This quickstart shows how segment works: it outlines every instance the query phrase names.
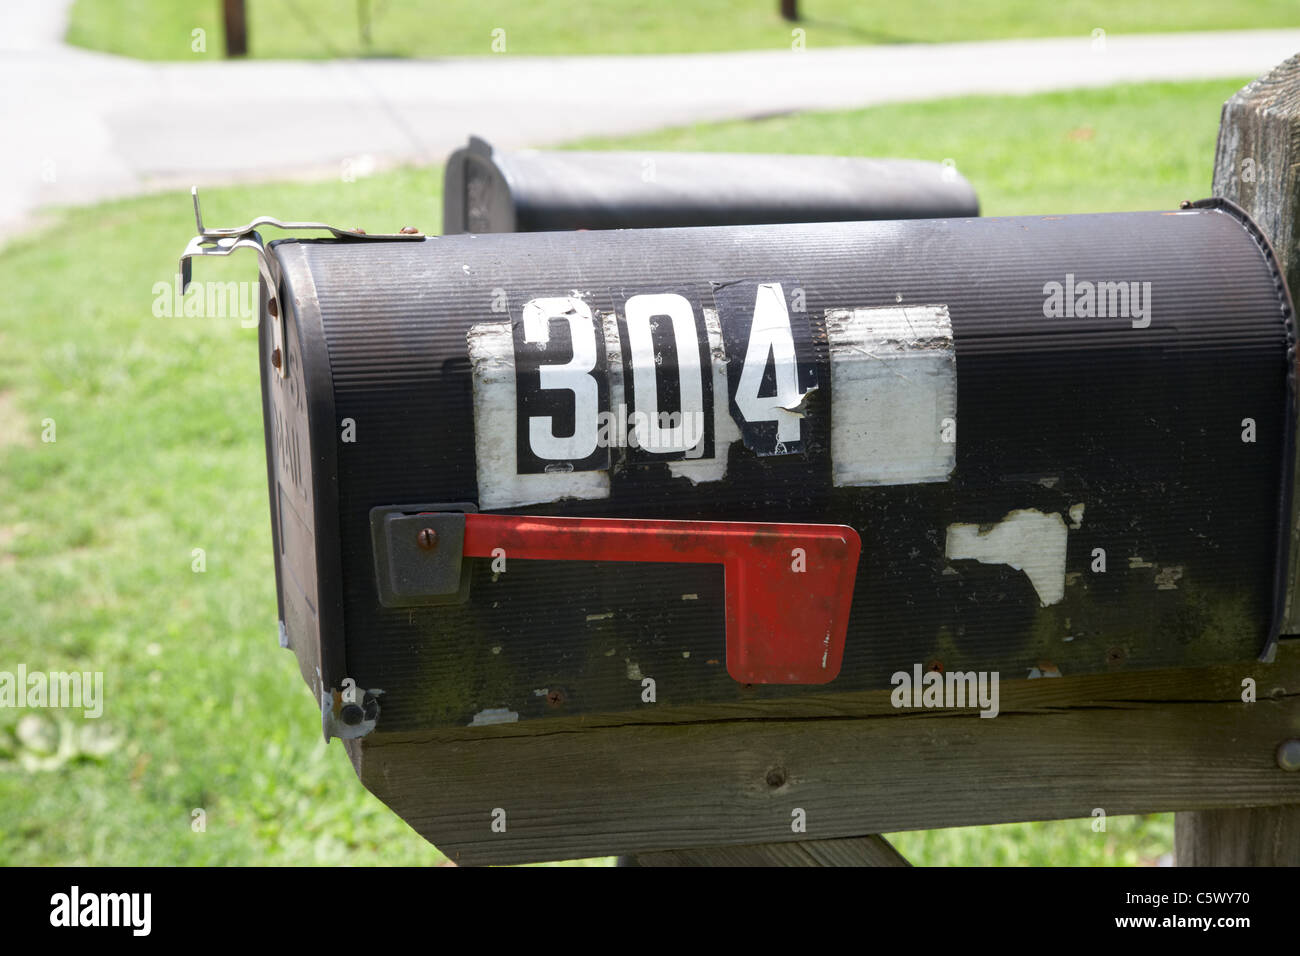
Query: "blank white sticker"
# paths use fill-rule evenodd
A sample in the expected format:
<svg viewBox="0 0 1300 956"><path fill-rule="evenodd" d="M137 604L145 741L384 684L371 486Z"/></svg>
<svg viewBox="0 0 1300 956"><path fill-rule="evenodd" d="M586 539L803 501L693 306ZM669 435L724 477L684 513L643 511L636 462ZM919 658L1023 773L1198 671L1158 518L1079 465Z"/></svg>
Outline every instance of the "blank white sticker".
<svg viewBox="0 0 1300 956"><path fill-rule="evenodd" d="M946 305L827 310L826 323L830 355L832 403L831 424L832 477L834 486L865 486L947 481L955 466L957 381L951 324Z"/></svg>

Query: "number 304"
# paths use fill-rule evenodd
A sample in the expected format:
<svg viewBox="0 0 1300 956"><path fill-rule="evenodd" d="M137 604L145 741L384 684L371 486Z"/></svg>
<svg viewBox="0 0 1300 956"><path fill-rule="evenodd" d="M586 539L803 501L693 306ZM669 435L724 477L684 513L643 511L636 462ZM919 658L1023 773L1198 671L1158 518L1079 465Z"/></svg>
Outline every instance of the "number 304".
<svg viewBox="0 0 1300 956"><path fill-rule="evenodd" d="M712 457L713 383L710 336L700 313L685 294L678 292L650 292L629 295L617 310L617 322L599 323L584 300L568 297L536 298L524 303L514 334L520 471L597 470L608 468L608 447L628 447L640 461ZM713 333L727 341L731 396L723 396L742 431L755 426L766 429L775 450L798 445L802 418L792 410L803 397L800 371L811 364L804 343L797 342L781 283L751 283L752 306L721 314L721 328ZM623 403L611 409L608 395L605 336L618 335L618 353L622 358Z"/></svg>

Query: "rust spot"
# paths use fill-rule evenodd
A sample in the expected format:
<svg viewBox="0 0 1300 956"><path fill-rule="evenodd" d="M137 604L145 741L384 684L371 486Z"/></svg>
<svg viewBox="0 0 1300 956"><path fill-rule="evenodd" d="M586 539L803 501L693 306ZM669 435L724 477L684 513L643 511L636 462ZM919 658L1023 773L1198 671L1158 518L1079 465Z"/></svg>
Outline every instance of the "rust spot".
<svg viewBox="0 0 1300 956"><path fill-rule="evenodd" d="M1122 647L1111 647L1106 654L1106 661L1109 663L1120 663L1125 659L1126 653Z"/></svg>
<svg viewBox="0 0 1300 956"><path fill-rule="evenodd" d="M565 701L565 695L563 691L559 689L553 689L547 693L546 698L548 705L555 707L561 706Z"/></svg>
<svg viewBox="0 0 1300 956"><path fill-rule="evenodd" d="M405 226L400 229L400 234L412 235L416 235L420 234L420 230L416 227L412 226Z"/></svg>
<svg viewBox="0 0 1300 956"><path fill-rule="evenodd" d="M944 666L941 660L935 659L929 662L926 666L928 672L944 673Z"/></svg>
<svg viewBox="0 0 1300 956"><path fill-rule="evenodd" d="M278 348L273 350L270 361L274 368L280 369L282 361L281 352Z"/></svg>

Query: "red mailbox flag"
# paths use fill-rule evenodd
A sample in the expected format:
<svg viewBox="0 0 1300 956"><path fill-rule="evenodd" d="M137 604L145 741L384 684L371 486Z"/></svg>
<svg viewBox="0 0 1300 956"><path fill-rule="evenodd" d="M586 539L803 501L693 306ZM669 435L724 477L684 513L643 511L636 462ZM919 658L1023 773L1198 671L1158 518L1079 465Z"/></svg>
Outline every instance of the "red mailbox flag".
<svg viewBox="0 0 1300 956"><path fill-rule="evenodd" d="M724 568L727 669L738 682L762 684L823 684L835 679L840 670L861 544L855 529L842 525L516 516L466 514L464 556L491 558L495 549L503 549L509 560L570 560L723 564Z"/></svg>

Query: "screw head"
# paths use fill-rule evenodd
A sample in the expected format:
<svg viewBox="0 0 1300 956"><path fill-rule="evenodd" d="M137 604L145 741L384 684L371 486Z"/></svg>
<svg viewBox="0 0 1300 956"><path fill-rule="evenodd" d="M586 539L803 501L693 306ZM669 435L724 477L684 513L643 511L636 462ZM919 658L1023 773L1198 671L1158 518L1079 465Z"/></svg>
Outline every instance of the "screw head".
<svg viewBox="0 0 1300 956"><path fill-rule="evenodd" d="M281 366L282 361L281 350L277 348L273 350L271 357L271 365L278 370Z"/></svg>
<svg viewBox="0 0 1300 956"><path fill-rule="evenodd" d="M784 768L777 767L769 770L765 777L765 781L768 786L774 789L784 786L787 780L787 775Z"/></svg>
<svg viewBox="0 0 1300 956"><path fill-rule="evenodd" d="M340 719L345 725L352 726L356 726L362 722L364 715L362 707L355 703L348 703L341 708L340 715Z"/></svg>
<svg viewBox="0 0 1300 956"><path fill-rule="evenodd" d="M424 550L431 550L435 548L437 544L437 534L435 530L431 528L422 528L417 535L417 543L420 548Z"/></svg>
<svg viewBox="0 0 1300 956"><path fill-rule="evenodd" d="M1277 748L1276 759L1278 766L1285 771L1300 771L1300 739L1292 738L1280 743Z"/></svg>

